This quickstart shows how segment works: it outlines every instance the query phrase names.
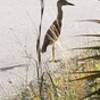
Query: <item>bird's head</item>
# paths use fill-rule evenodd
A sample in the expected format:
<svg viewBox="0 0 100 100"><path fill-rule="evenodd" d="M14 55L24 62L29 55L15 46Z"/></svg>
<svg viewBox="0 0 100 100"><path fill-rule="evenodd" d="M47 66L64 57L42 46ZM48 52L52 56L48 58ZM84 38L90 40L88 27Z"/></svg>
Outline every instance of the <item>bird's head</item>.
<svg viewBox="0 0 100 100"><path fill-rule="evenodd" d="M74 4L69 2L65 0L58 0L57 5L60 6L60 7L65 5L74 6Z"/></svg>

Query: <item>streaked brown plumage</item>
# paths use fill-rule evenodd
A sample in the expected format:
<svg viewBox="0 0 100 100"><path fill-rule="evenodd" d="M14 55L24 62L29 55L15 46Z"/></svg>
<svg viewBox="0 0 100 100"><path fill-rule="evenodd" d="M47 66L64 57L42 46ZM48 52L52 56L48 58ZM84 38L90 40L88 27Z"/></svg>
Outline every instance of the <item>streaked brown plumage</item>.
<svg viewBox="0 0 100 100"><path fill-rule="evenodd" d="M63 15L62 6L66 5L70 5L73 6L75 5L65 0L58 0L57 4L58 12L57 19L55 20L47 31L46 33L42 47L42 53L46 52L48 46L54 43L55 43L55 40L56 42L60 34L62 25L62 21Z"/></svg>

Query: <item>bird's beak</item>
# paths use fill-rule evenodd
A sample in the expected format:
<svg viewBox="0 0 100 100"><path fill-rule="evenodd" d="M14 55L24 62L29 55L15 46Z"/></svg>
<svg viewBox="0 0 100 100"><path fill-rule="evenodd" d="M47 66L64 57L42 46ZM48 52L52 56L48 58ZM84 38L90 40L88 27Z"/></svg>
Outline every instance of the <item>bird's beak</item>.
<svg viewBox="0 0 100 100"><path fill-rule="evenodd" d="M67 1L66 0L66 5L75 6L74 4Z"/></svg>

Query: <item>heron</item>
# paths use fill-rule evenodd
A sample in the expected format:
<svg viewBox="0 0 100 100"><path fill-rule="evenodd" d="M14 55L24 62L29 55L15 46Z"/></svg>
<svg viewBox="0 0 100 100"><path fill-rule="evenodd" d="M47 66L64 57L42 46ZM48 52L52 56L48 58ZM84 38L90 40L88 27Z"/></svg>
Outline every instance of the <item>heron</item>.
<svg viewBox="0 0 100 100"><path fill-rule="evenodd" d="M74 6L74 4L69 2L65 0L58 0L57 2L57 6L58 12L57 17L53 22L47 31L45 36L44 39L42 47L42 51L41 49L42 53L45 53L47 51L47 47L50 45L52 45L52 61L56 61L55 58L55 43L58 39L60 35L61 31L62 24L63 12L62 7L66 5Z"/></svg>

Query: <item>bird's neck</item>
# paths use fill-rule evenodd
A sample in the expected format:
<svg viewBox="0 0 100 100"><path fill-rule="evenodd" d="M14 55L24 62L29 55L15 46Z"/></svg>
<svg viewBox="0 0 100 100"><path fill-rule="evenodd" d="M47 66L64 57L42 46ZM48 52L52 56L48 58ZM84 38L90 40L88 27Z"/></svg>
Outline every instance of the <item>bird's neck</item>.
<svg viewBox="0 0 100 100"><path fill-rule="evenodd" d="M57 19L60 21L62 21L63 15L62 7L58 7L58 14Z"/></svg>

